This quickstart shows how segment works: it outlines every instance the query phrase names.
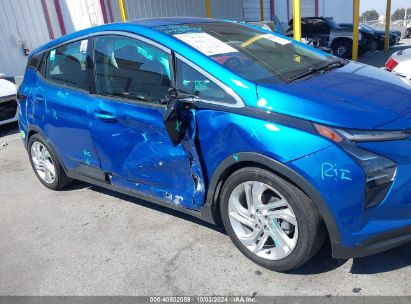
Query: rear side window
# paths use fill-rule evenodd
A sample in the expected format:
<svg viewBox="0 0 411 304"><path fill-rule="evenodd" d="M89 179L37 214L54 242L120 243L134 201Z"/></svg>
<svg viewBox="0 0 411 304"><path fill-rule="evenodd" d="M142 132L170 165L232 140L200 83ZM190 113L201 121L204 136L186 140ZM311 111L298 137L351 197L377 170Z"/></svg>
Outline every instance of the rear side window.
<svg viewBox="0 0 411 304"><path fill-rule="evenodd" d="M169 61L169 54L153 46L136 39L120 36L100 36L95 39L95 70L97 85L97 91L99 95L119 97L134 100L157 103L166 97L171 86L171 79Z"/></svg>
<svg viewBox="0 0 411 304"><path fill-rule="evenodd" d="M37 70L39 66L41 61L44 54L44 52L42 52L32 55L28 61L27 67L29 68L33 68Z"/></svg>
<svg viewBox="0 0 411 304"><path fill-rule="evenodd" d="M55 83L71 87L87 90L89 86L88 82L87 59L88 39L78 41L50 50L47 56L46 75L46 79Z"/></svg>
<svg viewBox="0 0 411 304"><path fill-rule="evenodd" d="M176 67L177 75L176 84L178 93L181 94L194 95L202 99L206 100L219 102L224 103L236 103L235 99L219 86L211 80L201 73L178 58Z"/></svg>

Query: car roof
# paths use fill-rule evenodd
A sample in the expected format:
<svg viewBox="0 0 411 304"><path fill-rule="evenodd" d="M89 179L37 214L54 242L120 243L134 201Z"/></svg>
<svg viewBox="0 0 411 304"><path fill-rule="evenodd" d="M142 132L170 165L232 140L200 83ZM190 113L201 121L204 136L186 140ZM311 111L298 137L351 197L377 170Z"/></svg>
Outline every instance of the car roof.
<svg viewBox="0 0 411 304"><path fill-rule="evenodd" d="M269 20L265 20L263 21L246 21L246 24L265 24L272 23L275 21Z"/></svg>
<svg viewBox="0 0 411 304"><path fill-rule="evenodd" d="M209 18L193 17L164 17L160 18L147 18L132 20L128 22L128 23L140 25L151 28L160 26L175 25L187 24L194 23L210 23L221 22L225 20L222 20Z"/></svg>

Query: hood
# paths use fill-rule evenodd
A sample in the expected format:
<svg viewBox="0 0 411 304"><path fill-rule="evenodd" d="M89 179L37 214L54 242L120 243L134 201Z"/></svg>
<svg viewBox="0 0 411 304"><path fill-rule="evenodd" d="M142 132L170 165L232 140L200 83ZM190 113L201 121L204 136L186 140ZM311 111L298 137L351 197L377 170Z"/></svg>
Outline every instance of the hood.
<svg viewBox="0 0 411 304"><path fill-rule="evenodd" d="M258 101L256 106L263 109L338 127L358 129L374 129L397 119L411 111L411 87L406 84L395 75L384 70L375 68L364 64L351 62L343 67L306 80L302 80L287 84L257 84ZM401 128L411 128L410 122L406 122Z"/></svg>
<svg viewBox="0 0 411 304"><path fill-rule="evenodd" d="M409 49L404 49L396 52L391 56L397 58L400 60L403 59L403 60L407 60L411 59L411 48L407 48Z"/></svg>
<svg viewBox="0 0 411 304"><path fill-rule="evenodd" d="M411 79L411 49L405 49L395 53L390 57L395 60L398 64L394 69L393 71L398 74L409 79Z"/></svg>
<svg viewBox="0 0 411 304"><path fill-rule="evenodd" d="M385 31L383 30L374 30L374 34L380 36L385 36ZM392 36L396 36L397 34L391 31L389 31L389 35Z"/></svg>
<svg viewBox="0 0 411 304"><path fill-rule="evenodd" d="M353 33L353 30L352 29L342 28L334 28L336 29L332 29L331 32L334 35L338 36L341 35L339 36L347 35L352 37Z"/></svg>
<svg viewBox="0 0 411 304"><path fill-rule="evenodd" d="M16 86L15 84L5 79L0 79L0 98L3 97L12 96L10 95L15 95L17 91Z"/></svg>

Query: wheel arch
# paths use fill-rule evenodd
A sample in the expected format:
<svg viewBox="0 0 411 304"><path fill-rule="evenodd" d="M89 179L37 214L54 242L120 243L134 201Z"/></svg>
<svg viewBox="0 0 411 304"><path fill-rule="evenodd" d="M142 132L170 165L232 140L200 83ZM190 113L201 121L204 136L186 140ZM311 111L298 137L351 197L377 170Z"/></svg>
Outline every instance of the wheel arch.
<svg viewBox="0 0 411 304"><path fill-rule="evenodd" d="M29 140L31 136L33 136L35 134L39 133L41 134L41 132L39 132L39 131L35 129L31 129L30 131L30 128L28 134L27 139Z"/></svg>
<svg viewBox="0 0 411 304"><path fill-rule="evenodd" d="M211 218L210 222L220 222L219 206L219 202L222 186L224 182L231 174L240 169L246 167L258 167L276 174L290 182L300 189L313 201L324 221L332 244L341 244L341 239L338 227L330 210L321 194L302 176L287 166L275 160L260 154L252 152L242 152L230 156L223 160L215 170L211 178L207 192L207 198L203 211L206 218Z"/></svg>
<svg viewBox="0 0 411 304"><path fill-rule="evenodd" d="M28 128L28 132L26 144L26 149L28 149L29 141L32 136L36 134L38 134L42 136L42 137L46 139L48 145L51 147L52 151L65 172L67 172L67 169L64 163L51 142L47 140L47 137L42 131L39 127L35 126L29 126Z"/></svg>
<svg viewBox="0 0 411 304"><path fill-rule="evenodd" d="M352 43L353 39L352 41L352 38L348 37L336 37L338 38L334 38L331 43L331 47L333 47L336 43L341 41L345 41L349 43Z"/></svg>

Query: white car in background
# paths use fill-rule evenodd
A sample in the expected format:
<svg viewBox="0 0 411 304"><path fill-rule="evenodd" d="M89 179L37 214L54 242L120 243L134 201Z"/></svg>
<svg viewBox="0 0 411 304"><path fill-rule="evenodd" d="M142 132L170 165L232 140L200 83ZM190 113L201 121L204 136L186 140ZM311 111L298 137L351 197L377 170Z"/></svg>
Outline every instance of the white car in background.
<svg viewBox="0 0 411 304"><path fill-rule="evenodd" d="M12 82L4 79L4 74L0 74L0 126L12 122L17 121L18 117L18 111L16 95L17 91L16 85Z"/></svg>
<svg viewBox="0 0 411 304"><path fill-rule="evenodd" d="M406 82L411 85L411 48L401 50L394 53L391 56L388 60L385 65L385 69L396 74Z"/></svg>

